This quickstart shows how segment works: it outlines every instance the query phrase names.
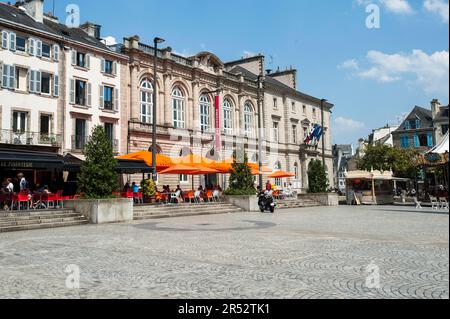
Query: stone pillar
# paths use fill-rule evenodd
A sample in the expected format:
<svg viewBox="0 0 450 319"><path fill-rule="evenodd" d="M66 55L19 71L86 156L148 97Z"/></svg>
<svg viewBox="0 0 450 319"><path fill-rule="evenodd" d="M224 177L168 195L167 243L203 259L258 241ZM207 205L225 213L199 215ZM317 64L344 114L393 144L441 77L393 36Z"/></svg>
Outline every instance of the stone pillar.
<svg viewBox="0 0 450 319"><path fill-rule="evenodd" d="M164 125L168 127L171 127L173 123L172 120L172 105L171 96L172 92L171 83L171 77L168 73L163 75L164 95Z"/></svg>
<svg viewBox="0 0 450 319"><path fill-rule="evenodd" d="M139 97L139 93L138 74L138 65L136 64L132 64L134 65L130 65L130 102L130 108L129 113L130 119L135 119L139 118L139 107L138 103Z"/></svg>
<svg viewBox="0 0 450 319"><path fill-rule="evenodd" d="M192 83L192 90L193 94L192 99L192 121L191 126L194 131L199 130L200 130L200 119L199 104L200 92L199 83L200 82L196 81Z"/></svg>

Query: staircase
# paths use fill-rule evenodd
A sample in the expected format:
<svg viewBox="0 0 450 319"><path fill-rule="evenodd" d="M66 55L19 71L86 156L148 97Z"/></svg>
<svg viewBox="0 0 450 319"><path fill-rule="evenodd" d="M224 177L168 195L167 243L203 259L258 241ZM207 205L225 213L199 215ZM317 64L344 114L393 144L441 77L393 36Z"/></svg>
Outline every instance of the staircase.
<svg viewBox="0 0 450 319"><path fill-rule="evenodd" d="M87 218L81 214L76 213L72 210L61 209L59 210L33 211L27 211L21 212L17 211L11 212L0 212L0 233L18 231L39 229L72 226L88 224Z"/></svg>
<svg viewBox="0 0 450 319"><path fill-rule="evenodd" d="M134 206L134 220L140 220L175 217L194 216L203 215L220 214L235 213L242 212L243 210L231 204L221 203L205 203L201 204L176 204L160 205Z"/></svg>
<svg viewBox="0 0 450 319"><path fill-rule="evenodd" d="M276 200L276 208L279 209L303 208L321 206L321 204L312 199L302 198L303 199L283 200Z"/></svg>

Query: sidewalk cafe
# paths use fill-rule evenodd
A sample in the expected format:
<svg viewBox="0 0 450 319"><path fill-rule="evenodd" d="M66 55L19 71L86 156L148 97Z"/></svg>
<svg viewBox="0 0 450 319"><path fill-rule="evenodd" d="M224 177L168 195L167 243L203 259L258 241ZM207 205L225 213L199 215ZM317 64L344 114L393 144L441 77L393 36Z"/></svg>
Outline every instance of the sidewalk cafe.
<svg viewBox="0 0 450 319"><path fill-rule="evenodd" d="M394 196L393 191L396 178L394 178L392 171L386 171L382 172L376 170L371 172L358 170L345 173L347 189L347 204L350 205L356 204L357 205L375 205L394 204Z"/></svg>

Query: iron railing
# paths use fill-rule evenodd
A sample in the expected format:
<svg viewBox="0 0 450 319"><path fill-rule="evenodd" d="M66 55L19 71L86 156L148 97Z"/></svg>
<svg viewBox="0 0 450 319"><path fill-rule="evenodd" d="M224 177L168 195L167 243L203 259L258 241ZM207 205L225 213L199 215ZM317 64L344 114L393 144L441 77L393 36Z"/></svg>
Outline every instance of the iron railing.
<svg viewBox="0 0 450 319"><path fill-rule="evenodd" d="M2 130L0 130L0 143L6 144L19 145L42 146L47 146L60 147L62 140L62 136L57 134L53 134L41 133L26 131Z"/></svg>

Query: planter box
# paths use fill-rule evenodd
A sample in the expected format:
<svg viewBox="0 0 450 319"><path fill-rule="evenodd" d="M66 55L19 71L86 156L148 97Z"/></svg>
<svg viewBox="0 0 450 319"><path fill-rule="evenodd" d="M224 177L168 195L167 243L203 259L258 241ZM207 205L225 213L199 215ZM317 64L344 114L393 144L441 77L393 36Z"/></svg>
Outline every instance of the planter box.
<svg viewBox="0 0 450 319"><path fill-rule="evenodd" d="M321 193L313 194L309 193L307 194L302 194L298 195L298 200L305 199L309 199L317 202L324 206L339 206L339 195L336 193Z"/></svg>
<svg viewBox="0 0 450 319"><path fill-rule="evenodd" d="M247 212L259 212L258 199L258 198L255 193L255 195L249 196L224 196L224 198L225 202L236 206L242 209Z"/></svg>
<svg viewBox="0 0 450 319"><path fill-rule="evenodd" d="M97 224L127 222L133 220L133 199L106 199L104 200L72 200L64 201L64 207L73 210L86 216L91 224Z"/></svg>

